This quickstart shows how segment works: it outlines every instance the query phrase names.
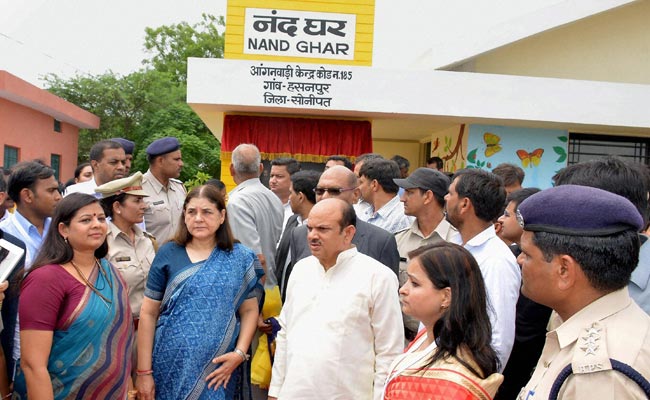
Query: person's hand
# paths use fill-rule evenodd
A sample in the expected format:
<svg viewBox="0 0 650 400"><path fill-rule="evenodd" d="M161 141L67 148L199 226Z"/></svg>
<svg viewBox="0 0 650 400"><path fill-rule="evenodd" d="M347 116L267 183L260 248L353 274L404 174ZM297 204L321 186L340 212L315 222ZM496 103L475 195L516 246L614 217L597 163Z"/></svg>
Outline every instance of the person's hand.
<svg viewBox="0 0 650 400"><path fill-rule="evenodd" d="M257 327L260 332L267 334L271 334L272 332L272 325L265 323L262 315L260 314L258 318L258 320Z"/></svg>
<svg viewBox="0 0 650 400"><path fill-rule="evenodd" d="M243 361L242 357L238 353L232 352L228 352L212 360L213 364L221 364L218 368L207 376L206 379L209 389L213 387L215 391L222 385L226 388L232 373Z"/></svg>
<svg viewBox="0 0 650 400"><path fill-rule="evenodd" d="M2 302L3 301L5 297L4 293L8 288L9 284L7 280L6 280L1 283L0 284L0 302Z"/></svg>
<svg viewBox="0 0 650 400"><path fill-rule="evenodd" d="M277 397L274 397L268 396L267 400L277 400Z"/></svg>
<svg viewBox="0 0 650 400"><path fill-rule="evenodd" d="M140 400L155 400L155 386L154 381L152 375L143 375L141 376L137 376L135 385L138 392L137 398Z"/></svg>

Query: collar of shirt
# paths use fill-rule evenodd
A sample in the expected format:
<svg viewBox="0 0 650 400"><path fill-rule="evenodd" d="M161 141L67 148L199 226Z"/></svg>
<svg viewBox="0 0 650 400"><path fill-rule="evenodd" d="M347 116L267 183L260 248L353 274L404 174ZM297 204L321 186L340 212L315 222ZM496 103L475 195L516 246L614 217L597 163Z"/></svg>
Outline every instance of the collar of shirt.
<svg viewBox="0 0 650 400"><path fill-rule="evenodd" d="M48 216L44 221L44 226L42 236L38 231L38 229L17 210L14 211L14 217L16 221L27 233L31 237L38 238L40 245L40 243L49 229L50 224L52 219Z"/></svg>
<svg viewBox="0 0 650 400"><path fill-rule="evenodd" d="M122 237L126 238L130 243L130 240L127 234L121 231L114 223L110 222L108 224L108 235L115 237L113 238ZM144 235L142 231L138 226L139 225L135 224L133 226L134 233L135 231L135 236L136 240L140 237Z"/></svg>
<svg viewBox="0 0 650 400"><path fill-rule="evenodd" d="M239 184L228 193L229 197L246 188L258 185L262 185L262 184L259 178L252 178L244 181Z"/></svg>
<svg viewBox="0 0 650 400"><path fill-rule="evenodd" d="M169 183L168 183L167 187L163 186L161 182L159 182L157 178L152 174L150 170L148 170L143 176L143 182L149 182L153 188L156 193L157 194L164 190L170 190L175 191L175 190L174 186ZM168 181L171 182L171 179Z"/></svg>
<svg viewBox="0 0 650 400"><path fill-rule="evenodd" d="M349 260L353 258L358 252L356 246L352 245L352 247L338 254L336 262L333 266L326 271L323 268L323 272L326 273L340 269L339 265L345 264Z"/></svg>
<svg viewBox="0 0 650 400"><path fill-rule="evenodd" d="M368 214L369 218L374 218L378 217L387 218L401 203L399 196L396 195L388 202L378 210L374 211L374 206L370 205L370 207L366 210L366 214Z"/></svg>
<svg viewBox="0 0 650 400"><path fill-rule="evenodd" d="M423 239L427 239L434 235L434 234L439 236L441 235L437 232L437 228L432 231L426 238L419 228L419 225L416 218L411 225L409 229L410 233L417 236Z"/></svg>
<svg viewBox="0 0 650 400"><path fill-rule="evenodd" d="M435 233L436 231L440 237L453 243L458 244L460 239L460 235L455 227L451 225L444 217L435 229Z"/></svg>
<svg viewBox="0 0 650 400"><path fill-rule="evenodd" d="M596 300L579 311L564 322L554 331L557 335L559 345L562 349L570 345L577 340L583 329L587 327L590 323L599 321L620 311L630 305L631 299L628 293L627 287L610 293Z"/></svg>
<svg viewBox="0 0 650 400"><path fill-rule="evenodd" d="M468 241L467 242L464 247L466 248L473 247L480 247L487 243L487 242L493 238L497 238L493 223L492 225L491 223L486 229Z"/></svg>

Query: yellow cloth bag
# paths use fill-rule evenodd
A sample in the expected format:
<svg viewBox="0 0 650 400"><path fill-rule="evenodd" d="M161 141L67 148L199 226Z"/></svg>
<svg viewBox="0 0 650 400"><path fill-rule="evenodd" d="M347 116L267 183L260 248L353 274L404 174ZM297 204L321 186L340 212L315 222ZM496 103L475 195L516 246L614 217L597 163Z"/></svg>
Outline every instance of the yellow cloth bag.
<svg viewBox="0 0 650 400"><path fill-rule="evenodd" d="M262 333L259 337L259 342L256 350L251 362L251 383L258 386L263 389L267 389L270 385L272 368L271 356L275 351L275 342L273 342L272 349L269 349L267 335ZM276 285L270 288L265 288L265 297L262 312L263 319L277 317L280 313L282 305L279 287Z"/></svg>

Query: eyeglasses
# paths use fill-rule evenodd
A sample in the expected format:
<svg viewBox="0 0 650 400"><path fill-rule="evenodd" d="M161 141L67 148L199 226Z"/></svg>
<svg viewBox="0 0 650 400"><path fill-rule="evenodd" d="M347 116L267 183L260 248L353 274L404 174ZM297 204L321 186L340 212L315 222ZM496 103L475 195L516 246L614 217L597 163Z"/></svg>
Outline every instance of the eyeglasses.
<svg viewBox="0 0 650 400"><path fill-rule="evenodd" d="M332 196L337 196L346 191L352 190L356 189L356 187L348 188L323 188L317 187L312 190L314 191L316 195L321 196L326 192Z"/></svg>

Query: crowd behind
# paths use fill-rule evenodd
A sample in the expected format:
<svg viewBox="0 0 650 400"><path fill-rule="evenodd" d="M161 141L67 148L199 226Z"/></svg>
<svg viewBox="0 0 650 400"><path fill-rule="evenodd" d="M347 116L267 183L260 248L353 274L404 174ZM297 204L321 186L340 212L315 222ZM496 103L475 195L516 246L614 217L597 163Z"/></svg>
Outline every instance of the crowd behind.
<svg viewBox="0 0 650 400"><path fill-rule="evenodd" d="M50 167L39 160L17 163L0 178L0 239L24 249L24 257L1 286L0 398L31 399L375 399L638 399L650 397L650 247L647 243L650 184L649 168L612 157L571 165L556 173L552 189L523 188L524 171L516 165L502 164L490 171L466 169L447 174L436 156L412 171L406 158L364 154L351 161L337 154L328 158L323 172L304 168L294 158L271 159L268 188L259 180L264 168L256 145L243 143L234 149L229 171L236 185L229 193L217 178L188 191L178 178L183 166L181 145L175 137L165 137L146 147L148 171L131 171L134 143L122 138L100 141L91 148L88 163L79 164L71 181L61 186Z"/></svg>

